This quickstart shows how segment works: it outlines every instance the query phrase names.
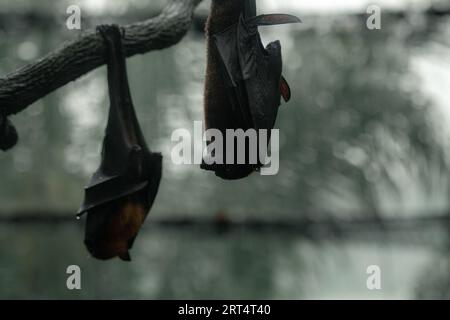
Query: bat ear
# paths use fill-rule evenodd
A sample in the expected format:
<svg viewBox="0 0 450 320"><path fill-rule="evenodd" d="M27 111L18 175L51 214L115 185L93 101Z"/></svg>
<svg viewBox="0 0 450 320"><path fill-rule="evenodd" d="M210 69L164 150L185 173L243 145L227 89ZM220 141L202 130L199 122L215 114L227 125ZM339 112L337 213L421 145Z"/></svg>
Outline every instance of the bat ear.
<svg viewBox="0 0 450 320"><path fill-rule="evenodd" d="M282 96L285 101L285 102L289 102L291 98L291 90L289 85L284 77L282 75L280 85L280 91Z"/></svg>
<svg viewBox="0 0 450 320"><path fill-rule="evenodd" d="M131 261L131 257L128 251L126 251L126 252L119 255L119 258L123 261L129 261L127 262Z"/></svg>

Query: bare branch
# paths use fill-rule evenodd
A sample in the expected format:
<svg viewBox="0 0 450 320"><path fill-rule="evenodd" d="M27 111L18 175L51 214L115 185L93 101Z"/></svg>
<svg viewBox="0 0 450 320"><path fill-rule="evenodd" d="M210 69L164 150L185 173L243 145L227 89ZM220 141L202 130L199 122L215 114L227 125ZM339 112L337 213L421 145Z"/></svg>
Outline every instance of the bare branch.
<svg viewBox="0 0 450 320"><path fill-rule="evenodd" d="M66 43L60 48L50 53L44 57L9 74L4 77L0 78L0 105L5 115L17 114L34 102L105 63L103 56L103 40L94 30L85 31L77 40ZM185 35L191 26L194 10L202 0L173 0L164 8L160 15L149 20L128 25L124 27L125 31L123 42L127 57L169 47L179 42Z"/></svg>

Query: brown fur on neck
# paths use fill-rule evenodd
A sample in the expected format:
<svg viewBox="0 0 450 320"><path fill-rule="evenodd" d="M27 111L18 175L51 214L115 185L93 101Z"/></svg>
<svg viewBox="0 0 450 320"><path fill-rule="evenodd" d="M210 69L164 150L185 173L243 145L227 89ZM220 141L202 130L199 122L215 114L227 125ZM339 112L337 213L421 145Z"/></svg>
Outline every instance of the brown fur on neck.
<svg viewBox="0 0 450 320"><path fill-rule="evenodd" d="M238 22L239 17L243 11L244 5L244 0L212 0L211 8L209 17L207 22L206 31L207 35L209 35L222 31L234 23Z"/></svg>

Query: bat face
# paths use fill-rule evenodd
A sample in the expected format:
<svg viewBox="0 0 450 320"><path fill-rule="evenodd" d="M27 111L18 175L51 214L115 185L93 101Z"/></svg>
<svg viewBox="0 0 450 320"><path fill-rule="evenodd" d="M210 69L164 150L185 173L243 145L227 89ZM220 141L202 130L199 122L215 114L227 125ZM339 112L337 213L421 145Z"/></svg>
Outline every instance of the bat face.
<svg viewBox="0 0 450 320"><path fill-rule="evenodd" d="M100 165L85 190L85 195L83 203L78 213L80 215L87 213L87 217L85 233L85 243L88 250L94 257L103 260L118 257L126 261L130 261L129 251L152 205L157 194L162 172L162 156L158 153L151 152L146 143L137 119L129 90L124 53L122 49L120 29L116 26L101 26L97 29L104 39L106 47L106 57L108 68L108 81L110 101L109 115L103 145Z"/></svg>
<svg viewBox="0 0 450 320"><path fill-rule="evenodd" d="M211 11L207 24L208 60L205 88L205 109L206 129L218 129L224 136L227 129L243 129L268 130L270 137L270 130L274 127L280 104L281 96L286 100L290 100L290 90L286 81L282 76L281 45L279 41L274 41L264 48L257 26L292 23L299 23L299 19L293 16L280 14L256 16L256 0L221 0L213 0ZM253 164L248 161L244 164L202 164L202 169L214 171L216 175L224 179L239 179L247 176L261 167L262 163ZM250 159L247 145L245 158ZM227 150L222 150L225 159ZM226 137L223 144L227 145ZM256 141L258 148L260 140Z"/></svg>
<svg viewBox="0 0 450 320"><path fill-rule="evenodd" d="M117 257L126 261L130 261L129 249L131 249L133 243L144 221L149 209L142 200L143 195L142 192L134 195L124 197L100 207L94 209L88 212L88 217L86 223L85 245L92 256L98 259L105 260Z"/></svg>
<svg viewBox="0 0 450 320"><path fill-rule="evenodd" d="M162 157L155 153L146 165L152 169L143 188L124 196L117 196L121 194L120 190L127 190L134 186L140 187L143 183L133 183L121 181L119 189L101 183L98 187L102 190L102 193L96 193L95 189L86 189L86 194L85 202L90 203L86 199L96 199L106 191L108 201L104 201L91 207L87 206L87 217L85 231L85 245L92 256L101 260L105 260L117 257L125 261L131 261L129 252L152 206L157 194L161 178L162 164ZM133 182L135 177L131 176Z"/></svg>

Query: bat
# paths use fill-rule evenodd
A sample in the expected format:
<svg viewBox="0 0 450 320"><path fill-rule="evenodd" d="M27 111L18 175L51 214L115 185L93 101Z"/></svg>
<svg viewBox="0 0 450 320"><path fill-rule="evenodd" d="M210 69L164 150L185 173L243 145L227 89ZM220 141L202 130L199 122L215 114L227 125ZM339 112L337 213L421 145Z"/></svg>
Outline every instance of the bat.
<svg viewBox="0 0 450 320"><path fill-rule="evenodd" d="M12 148L17 144L18 140L18 135L16 130L12 123L0 109L0 150L5 151L6 151Z"/></svg>
<svg viewBox="0 0 450 320"><path fill-rule="evenodd" d="M282 74L282 65L281 46L279 41L272 42L264 47L258 30L258 26L269 26L278 24L301 23L300 19L291 15L282 14L256 15L256 0L213 0L206 27L207 43L207 67L205 85L205 129L217 129L223 134L226 147L226 129L258 130L267 129L270 137L270 130L274 127L282 96L287 103L291 97L291 89ZM250 163L248 154L249 146L247 140L246 151L246 162L242 164L227 164L207 163L204 159L200 168L214 172L217 176L229 180L241 179L260 169L263 165L260 160L256 163ZM226 150L223 150L223 159L226 159Z"/></svg>
<svg viewBox="0 0 450 320"><path fill-rule="evenodd" d="M102 25L97 27L97 31L102 37L106 46L105 55L107 65L110 106L108 120L102 149L100 166L94 174L85 190L84 200L78 213L78 217L87 212L85 232L85 244L91 255L98 259L105 260L118 256L122 260L131 261L129 251L155 199L160 183L162 172L162 154L151 152L147 145L139 125L132 101L127 76L126 63L123 50L121 29L115 25Z"/></svg>

